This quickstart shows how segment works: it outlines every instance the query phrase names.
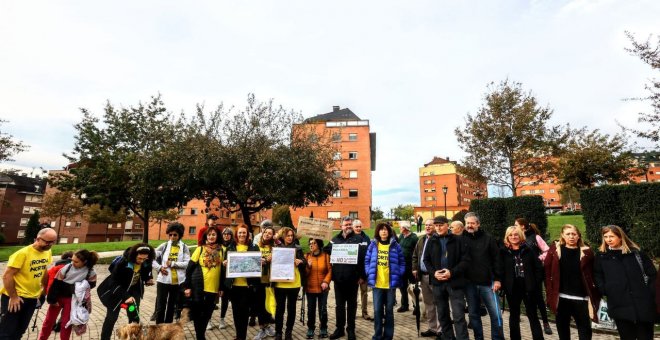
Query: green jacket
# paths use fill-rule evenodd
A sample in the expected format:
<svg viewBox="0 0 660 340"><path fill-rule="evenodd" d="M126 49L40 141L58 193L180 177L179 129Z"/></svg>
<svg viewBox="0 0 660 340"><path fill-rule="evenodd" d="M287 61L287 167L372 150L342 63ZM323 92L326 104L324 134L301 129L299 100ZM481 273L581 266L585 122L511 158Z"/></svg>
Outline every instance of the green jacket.
<svg viewBox="0 0 660 340"><path fill-rule="evenodd" d="M415 233L411 233L408 237L404 237L401 233L398 238L398 242L401 246L406 263L412 263L412 256L416 245L418 241L418 237Z"/></svg>

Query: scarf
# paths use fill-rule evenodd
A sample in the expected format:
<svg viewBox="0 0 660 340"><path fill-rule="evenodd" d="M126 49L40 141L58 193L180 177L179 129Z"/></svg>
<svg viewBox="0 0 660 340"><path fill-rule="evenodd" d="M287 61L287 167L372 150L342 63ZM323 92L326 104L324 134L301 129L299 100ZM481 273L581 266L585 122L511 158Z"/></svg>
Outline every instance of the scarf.
<svg viewBox="0 0 660 340"><path fill-rule="evenodd" d="M218 244L207 244L203 246L205 251L202 253L204 254L203 259L203 265L208 268L213 268L220 265L221 259L220 255L218 251Z"/></svg>

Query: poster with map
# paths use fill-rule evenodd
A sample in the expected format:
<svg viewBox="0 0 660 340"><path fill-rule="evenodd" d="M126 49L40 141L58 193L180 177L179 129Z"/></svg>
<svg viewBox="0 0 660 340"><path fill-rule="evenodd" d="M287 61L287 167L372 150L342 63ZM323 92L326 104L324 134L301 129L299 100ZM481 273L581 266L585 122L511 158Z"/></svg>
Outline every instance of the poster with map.
<svg viewBox="0 0 660 340"><path fill-rule="evenodd" d="M294 265L296 248L276 248L278 247L272 249L272 255L270 277L270 282L293 282L295 279L295 263Z"/></svg>
<svg viewBox="0 0 660 340"><path fill-rule="evenodd" d="M247 252L227 252L227 271L226 278L239 278L260 277L262 272L261 267L261 251L251 251Z"/></svg>

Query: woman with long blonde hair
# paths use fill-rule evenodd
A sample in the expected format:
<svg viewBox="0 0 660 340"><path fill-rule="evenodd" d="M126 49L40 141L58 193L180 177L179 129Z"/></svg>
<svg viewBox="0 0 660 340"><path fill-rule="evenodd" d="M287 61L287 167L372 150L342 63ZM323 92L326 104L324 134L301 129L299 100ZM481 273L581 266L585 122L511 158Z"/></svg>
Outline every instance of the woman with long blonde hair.
<svg viewBox="0 0 660 340"><path fill-rule="evenodd" d="M594 268L594 277L596 285L603 296L607 297L608 315L614 319L621 339L653 339L653 326L655 315L654 289L657 272L650 258L642 252L639 246L628 237L621 227L609 224L601 229L602 241L600 248L600 252L596 257Z"/></svg>

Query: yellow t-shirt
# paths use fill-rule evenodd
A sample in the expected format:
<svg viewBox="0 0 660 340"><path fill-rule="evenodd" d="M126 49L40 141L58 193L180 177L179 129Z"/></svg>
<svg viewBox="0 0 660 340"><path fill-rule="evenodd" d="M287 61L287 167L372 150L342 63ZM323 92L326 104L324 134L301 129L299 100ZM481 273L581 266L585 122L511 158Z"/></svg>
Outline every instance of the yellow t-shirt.
<svg viewBox="0 0 660 340"><path fill-rule="evenodd" d="M202 251L206 252L206 247L197 247L197 248L191 257L191 261L195 262L199 262L202 269L202 273L204 281L204 291L211 293L217 293L220 288L220 282L221 266L219 265L211 267L207 267L204 265L204 261L200 261L200 256L203 260L204 254Z"/></svg>
<svg viewBox="0 0 660 340"><path fill-rule="evenodd" d="M247 282L247 278L235 278L233 284L235 286L243 287L247 287L248 286ZM237 244L236 248L238 252L246 252L248 249L248 245L243 245Z"/></svg>
<svg viewBox="0 0 660 340"><path fill-rule="evenodd" d="M134 264L133 271L134 271L131 282L130 287L139 283L141 278L140 272L141 266L140 264Z"/></svg>
<svg viewBox="0 0 660 340"><path fill-rule="evenodd" d="M269 283L270 277L270 263L268 263L264 262L264 265L262 265L262 270L261 283ZM264 261L272 254L272 247L267 245L263 247L259 246L259 248L261 252L262 257Z"/></svg>
<svg viewBox="0 0 660 340"><path fill-rule="evenodd" d="M390 278L389 271L390 273L389 262L389 252L390 244L382 244L378 241L378 246L376 279L375 288L386 289L390 288Z"/></svg>
<svg viewBox="0 0 660 340"><path fill-rule="evenodd" d="M276 283L276 287L281 288L300 288L301 286L301 278L300 273L297 266L294 269L294 274L295 276L294 281L290 282L278 282Z"/></svg>
<svg viewBox="0 0 660 340"><path fill-rule="evenodd" d="M171 264L177 261L180 249L178 245L172 245L171 248L170 255L169 253L168 259L170 262L170 268ZM171 283L174 284L178 284L178 277L177 270L171 268L170 273L171 277Z"/></svg>
<svg viewBox="0 0 660 340"><path fill-rule="evenodd" d="M10 256L6 266L19 269L14 275L15 287L18 296L28 298L38 298L41 294L42 290L41 281L46 271L47 266L52 262L52 254L50 250L40 252L30 245L20 249ZM8 291L2 286L0 293L9 296Z"/></svg>

